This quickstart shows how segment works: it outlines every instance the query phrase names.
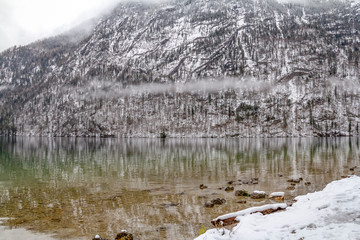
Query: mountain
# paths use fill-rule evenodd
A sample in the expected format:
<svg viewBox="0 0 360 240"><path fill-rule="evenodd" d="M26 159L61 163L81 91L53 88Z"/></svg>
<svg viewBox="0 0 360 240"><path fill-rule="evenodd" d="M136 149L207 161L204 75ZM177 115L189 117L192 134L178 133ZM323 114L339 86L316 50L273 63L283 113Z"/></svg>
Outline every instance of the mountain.
<svg viewBox="0 0 360 240"><path fill-rule="evenodd" d="M81 28L25 46L14 47L0 53L0 131L5 134L53 136L68 136L169 137L215 137L238 136L243 137L338 136L359 134L359 111L360 5L357 1L319 0L303 3L297 1L281 2L270 0L177 0L159 4L138 2L121 3L110 13L99 20L89 32Z"/></svg>

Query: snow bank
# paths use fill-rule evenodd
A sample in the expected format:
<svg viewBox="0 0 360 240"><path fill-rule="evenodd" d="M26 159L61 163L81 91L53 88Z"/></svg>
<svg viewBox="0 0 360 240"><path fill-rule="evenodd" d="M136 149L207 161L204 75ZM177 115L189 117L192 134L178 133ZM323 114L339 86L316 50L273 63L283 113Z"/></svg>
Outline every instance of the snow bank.
<svg viewBox="0 0 360 240"><path fill-rule="evenodd" d="M213 229L209 230L204 234L196 238L196 240L210 240L245 239L249 240L256 239L298 239L302 238L307 239L337 239L360 239L360 177L356 176L333 182L329 184L321 191L297 197L297 201L292 207L288 207L285 211L275 213L268 215L263 215L259 213L252 214L236 215L240 222L230 231L226 229Z"/></svg>

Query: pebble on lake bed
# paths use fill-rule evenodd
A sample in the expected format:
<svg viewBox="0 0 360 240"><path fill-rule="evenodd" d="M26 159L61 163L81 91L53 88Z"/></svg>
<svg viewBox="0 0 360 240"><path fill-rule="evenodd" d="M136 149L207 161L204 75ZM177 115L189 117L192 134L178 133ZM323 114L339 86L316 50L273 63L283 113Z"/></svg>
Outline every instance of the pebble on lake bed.
<svg viewBox="0 0 360 240"><path fill-rule="evenodd" d="M165 208L172 207L176 207L182 204L180 203L169 203L167 204L160 204L161 207Z"/></svg>
<svg viewBox="0 0 360 240"><path fill-rule="evenodd" d="M257 178L252 178L249 180L243 180L245 181L238 180L241 181L242 184L250 185L254 185L259 183L259 179Z"/></svg>
<svg viewBox="0 0 360 240"><path fill-rule="evenodd" d="M294 183L301 183L299 182L303 179L301 178L297 178L299 179L291 179L287 180L287 182Z"/></svg>
<svg viewBox="0 0 360 240"><path fill-rule="evenodd" d="M159 227L155 230L158 232L163 232L167 230L167 228L165 227Z"/></svg>
<svg viewBox="0 0 360 240"><path fill-rule="evenodd" d="M214 207L214 203L211 203L207 202L203 205L205 206L203 207L210 208Z"/></svg>
<svg viewBox="0 0 360 240"><path fill-rule="evenodd" d="M221 205L227 202L226 201L225 199L216 198L216 199L211 200L211 204L212 203L216 205Z"/></svg>
<svg viewBox="0 0 360 240"><path fill-rule="evenodd" d="M246 196L246 197L251 195L245 190L238 190L236 191L235 192L235 196Z"/></svg>
<svg viewBox="0 0 360 240"><path fill-rule="evenodd" d="M230 186L228 187L226 187L225 190L227 192L233 191L234 189L234 187Z"/></svg>
<svg viewBox="0 0 360 240"><path fill-rule="evenodd" d="M200 189L202 190L208 188L208 187L203 184L200 184Z"/></svg>

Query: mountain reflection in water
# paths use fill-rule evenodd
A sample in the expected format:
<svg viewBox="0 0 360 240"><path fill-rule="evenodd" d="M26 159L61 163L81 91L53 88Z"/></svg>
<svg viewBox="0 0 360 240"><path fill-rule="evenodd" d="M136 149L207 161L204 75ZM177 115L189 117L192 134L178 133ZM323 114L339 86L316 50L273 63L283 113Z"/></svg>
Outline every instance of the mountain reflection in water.
<svg viewBox="0 0 360 240"><path fill-rule="evenodd" d="M328 183L345 175L359 172L359 168L351 172L350 167L359 166L360 151L358 138L314 138L292 139L165 139L120 139L46 138L22 138L0 137L0 218L10 218L2 223L10 227L22 227L37 232L49 233L60 238L81 238L90 239L95 233L111 239L121 230L126 229L134 234L137 239L191 239L198 235L202 225L210 227L210 220L225 213L270 202L270 200L247 200L247 204L238 204L240 197L234 196L234 192L225 192L224 188L232 180L259 178L259 184L234 185L235 190L245 189L249 192L256 190L263 190L267 192L284 191L288 202L295 196L322 189ZM204 204L214 198L226 198L226 204L205 209ZM302 177L304 181L296 185L294 190L286 190L289 186L288 179ZM200 191L199 184L204 184L209 187ZM303 183L311 182L310 186Z"/></svg>

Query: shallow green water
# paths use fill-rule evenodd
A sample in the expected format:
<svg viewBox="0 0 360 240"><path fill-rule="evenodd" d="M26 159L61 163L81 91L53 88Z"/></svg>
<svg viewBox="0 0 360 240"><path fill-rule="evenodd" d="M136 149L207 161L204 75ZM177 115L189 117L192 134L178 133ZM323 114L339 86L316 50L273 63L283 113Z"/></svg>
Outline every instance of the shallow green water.
<svg viewBox="0 0 360 240"><path fill-rule="evenodd" d="M252 178L259 178L259 184L234 185L235 190L244 189L250 192L254 190L263 190L269 193L277 191L286 191L286 201L291 202L294 196L322 189L326 184L347 174L358 174L360 169L360 150L358 138L255 139L167 139L163 141L159 139L119 139L43 138L16 138L0 137L0 218L11 218L3 224L12 227L23 227L36 232L50 233L59 238L91 239L93 235L98 234L111 239L123 228L135 234L136 239L191 239L198 235L202 224L209 228L211 219L228 212L266 203L271 200L256 201L248 199L246 204L237 203L241 198L234 196L234 192L225 192L223 188L228 186L227 181L240 179L244 182ZM223 205L205 209L204 203L219 197L228 201ZM291 185L285 180L301 176L305 180L296 185L294 190L286 189ZM201 183L209 187L203 190L198 189ZM358 166L353 172L349 169ZM308 180L311 184L305 185Z"/></svg>

